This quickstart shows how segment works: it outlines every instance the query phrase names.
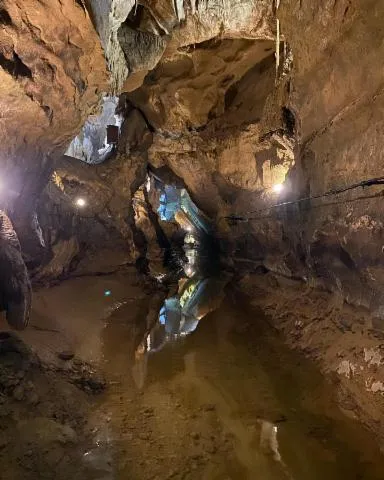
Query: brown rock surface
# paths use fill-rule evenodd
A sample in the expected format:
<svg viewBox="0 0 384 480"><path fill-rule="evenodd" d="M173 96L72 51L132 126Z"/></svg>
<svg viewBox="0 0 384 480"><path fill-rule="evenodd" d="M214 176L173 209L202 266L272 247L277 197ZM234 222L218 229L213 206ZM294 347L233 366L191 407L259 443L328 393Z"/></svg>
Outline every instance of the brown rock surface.
<svg viewBox="0 0 384 480"><path fill-rule="evenodd" d="M194 199L202 209L219 220L219 231L242 256L262 262L268 269L285 275L309 279L325 288L339 292L349 302L371 308L380 318L383 288L381 262L383 233L379 202L382 193L380 186L305 203L293 207L267 210L272 204L318 194L381 175L382 141L382 77L380 68L382 27L380 23L382 3L371 0L369 7L361 2L323 2L315 6L292 0L281 5L278 14L283 35L280 56L279 78L276 83L273 53L255 54L263 45L262 41L218 40L188 46L167 58L167 53L154 71L146 79L142 87L129 95L133 102L140 107L157 131L149 153L150 162L157 167L166 165L183 179ZM253 219L248 223L226 228L222 216L230 213ZM285 180L286 190L279 195L272 192L270 187ZM293 53L293 70L288 70ZM246 36L240 27L238 36ZM180 31L188 26L188 19ZM233 54L229 62L228 51Z"/></svg>
<svg viewBox="0 0 384 480"><path fill-rule="evenodd" d="M99 96L106 87L106 78L105 64L99 42L88 15L80 3L68 0L45 3L27 0L16 2L4 0L1 12L0 50L1 111L2 109L1 127L2 137L8 141L2 143L2 156L25 155L29 157L54 154L64 148L69 139L80 129L86 117L98 103Z"/></svg>
<svg viewBox="0 0 384 480"><path fill-rule="evenodd" d="M164 243L173 233L173 226L165 228L155 216L156 197L144 189L147 169L166 172L186 187L195 203L216 222L216 231L228 261L235 267L269 272L268 278L280 278L280 283L250 289L250 296L264 295L265 311L278 314L276 322L292 346L323 352L329 368L345 378L354 373L350 362L376 375L373 382L361 374L351 388L381 396L383 389L381 372L357 361L356 346L368 338L367 349L375 348L383 326L384 273L383 268L384 229L381 210L382 188L378 185L283 206L277 204L313 196L382 175L383 147L383 79L382 72L384 3L380 0L349 0L310 2L287 0L277 6L268 1L156 1L89 0L90 16L81 1L3 0L0 11L1 175L0 209L8 211L19 236L25 260L36 281L51 281L74 275L106 274L141 260L149 262L150 274L161 272ZM67 145L97 108L101 94L108 89L104 53L111 73L111 89L122 94L119 105L124 120L119 145L107 162L90 166L62 155ZM372 418L378 421L383 405L370 397L358 404L359 411L371 409ZM351 310L325 308L329 298L366 309L361 317ZM314 296L296 298L282 278L295 279L293 290L317 286ZM332 347L332 339L350 342L343 357ZM275 54L276 12L280 22L279 65ZM308 316L306 301L322 318ZM301 311L300 324L292 323L296 309ZM281 193L272 188L282 182L285 188ZM359 324L368 336L357 337ZM284 309L289 309L289 319L284 320ZM285 293L274 299L277 288Z"/></svg>

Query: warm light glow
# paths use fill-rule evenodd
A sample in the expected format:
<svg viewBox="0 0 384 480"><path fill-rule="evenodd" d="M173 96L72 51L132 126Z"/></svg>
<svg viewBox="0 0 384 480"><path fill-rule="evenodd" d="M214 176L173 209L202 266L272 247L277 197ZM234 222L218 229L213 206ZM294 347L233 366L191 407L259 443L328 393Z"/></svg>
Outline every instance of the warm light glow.
<svg viewBox="0 0 384 480"><path fill-rule="evenodd" d="M188 265L184 267L184 271L185 273L188 277L192 277L193 276L195 272L193 268L191 267L193 266Z"/></svg>
<svg viewBox="0 0 384 480"><path fill-rule="evenodd" d="M284 185L281 183L277 184L274 184L272 188L275 193L281 193L284 188Z"/></svg>
<svg viewBox="0 0 384 480"><path fill-rule="evenodd" d="M150 192L151 186L151 180L150 176L147 176L146 184L146 188L147 192Z"/></svg>
<svg viewBox="0 0 384 480"><path fill-rule="evenodd" d="M87 204L86 203L85 199L81 197L76 199L75 204L79 207L83 207Z"/></svg>

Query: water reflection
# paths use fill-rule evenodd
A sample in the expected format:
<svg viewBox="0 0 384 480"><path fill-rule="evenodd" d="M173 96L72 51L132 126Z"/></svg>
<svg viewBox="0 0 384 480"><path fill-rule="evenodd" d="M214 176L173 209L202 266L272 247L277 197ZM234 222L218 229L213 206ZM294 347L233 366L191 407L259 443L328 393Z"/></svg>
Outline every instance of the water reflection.
<svg viewBox="0 0 384 480"><path fill-rule="evenodd" d="M156 322L147 334L143 342L138 346L135 356L135 362L132 372L136 385L141 389L144 385L147 367L147 356L163 349L166 344L177 340L195 331L202 319L209 313L218 308L224 296L223 289L229 279L226 275L219 275L219 260L218 251L213 239L202 232L194 231L185 235L183 267L177 286L177 293L167 298L161 308Z"/></svg>
<svg viewBox="0 0 384 480"><path fill-rule="evenodd" d="M383 465L378 446L357 426L340 416L332 397L338 393L337 386L331 387L311 365L286 348L261 315L248 307L241 298L234 295L223 300L218 308L207 317L203 316L220 304L223 286L215 275L208 275L199 269L208 255L201 244L197 250L197 269L191 277L183 276L178 283L177 294L170 295L158 310L153 310L155 324L148 337L141 328L148 301L145 296L140 306L135 298L117 311L104 331L104 354L108 363L110 386L89 424L96 425L95 442L87 451L83 460L98 473L97 479L131 479L240 480L266 479L271 480L382 480ZM141 392L132 387L132 377L126 374L134 356L136 360L133 369L135 382ZM102 290L112 287L106 283ZM189 324L191 318L197 326ZM170 476L173 470L179 474Z"/></svg>

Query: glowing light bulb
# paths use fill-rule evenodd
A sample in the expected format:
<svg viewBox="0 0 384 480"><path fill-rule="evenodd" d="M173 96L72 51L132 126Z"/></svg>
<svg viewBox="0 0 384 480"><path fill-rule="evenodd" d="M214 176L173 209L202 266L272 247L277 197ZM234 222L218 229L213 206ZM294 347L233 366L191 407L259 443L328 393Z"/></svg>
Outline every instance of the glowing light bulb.
<svg viewBox="0 0 384 480"><path fill-rule="evenodd" d="M276 193L281 193L283 191L284 187L285 186L281 183L273 185L272 190Z"/></svg>
<svg viewBox="0 0 384 480"><path fill-rule="evenodd" d="M80 198L77 198L75 202L76 206L80 207L84 207L86 204L86 202L84 198L78 197Z"/></svg>
<svg viewBox="0 0 384 480"><path fill-rule="evenodd" d="M105 296L111 296L111 292L112 294L111 290L105 290L104 295Z"/></svg>

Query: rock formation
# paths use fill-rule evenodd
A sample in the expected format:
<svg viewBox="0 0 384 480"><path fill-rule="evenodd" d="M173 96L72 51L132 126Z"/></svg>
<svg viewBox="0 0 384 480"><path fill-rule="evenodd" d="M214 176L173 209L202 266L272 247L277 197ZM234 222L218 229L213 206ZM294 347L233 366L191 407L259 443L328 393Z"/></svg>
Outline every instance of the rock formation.
<svg viewBox="0 0 384 480"><path fill-rule="evenodd" d="M0 11L0 76L1 110L0 209L8 214L18 234L24 259L34 282L52 282L67 276L112 272L134 263L146 266L147 273L159 273L164 246L174 232L160 223L154 212L155 201L144 187L148 170L162 172L184 185L197 205L215 222L215 232L234 271L267 272L272 284L264 288L271 299L276 281L283 290L283 279L294 282L298 290L317 288L343 304L365 309L368 330L379 336L383 326L383 225L380 204L382 189L383 78L381 70L384 3L380 0L345 0L316 2L248 0L168 0L142 1L2 0ZM13 325L22 326L29 307L29 283L18 247L1 235L0 264L12 262L21 289L16 301L24 312L16 319L8 318ZM106 145L106 128L116 114L120 131L120 142ZM13 291L7 291L9 273L2 272L2 304L11 312ZM101 103L113 97L118 107L105 115ZM321 194L353 185L357 188L325 196ZM379 179L363 189L358 184L369 179ZM264 289L252 286L251 297Z"/></svg>
<svg viewBox="0 0 384 480"><path fill-rule="evenodd" d="M11 327L20 330L24 329L28 324L31 307L31 287L27 270L21 254L21 250L17 235L9 219L4 212L0 211L0 310L5 310L7 321Z"/></svg>

